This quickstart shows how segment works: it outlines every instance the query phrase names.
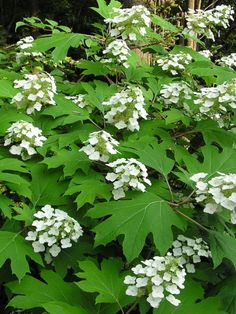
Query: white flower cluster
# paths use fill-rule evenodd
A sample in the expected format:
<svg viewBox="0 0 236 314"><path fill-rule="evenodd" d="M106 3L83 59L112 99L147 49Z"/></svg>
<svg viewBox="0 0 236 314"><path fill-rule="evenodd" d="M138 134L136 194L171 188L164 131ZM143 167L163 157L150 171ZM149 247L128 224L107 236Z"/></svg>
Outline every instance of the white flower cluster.
<svg viewBox="0 0 236 314"><path fill-rule="evenodd" d="M217 212L221 212L224 208L230 212L231 220L232 224L236 224L236 174L229 173L231 174L218 173L219 175L212 178L212 179L208 180L205 178L209 175L206 173L198 173L189 178L196 183L196 191L197 197L195 198L197 202L203 202L205 206L203 211L209 214L213 214Z"/></svg>
<svg viewBox="0 0 236 314"><path fill-rule="evenodd" d="M84 233L79 223L65 212L59 209L55 209L49 205L45 205L41 210L34 214L37 219L33 221L32 226L35 227L35 231L29 231L27 235L26 240L33 242L32 245L36 253L41 252L45 252L45 258L47 262L51 262L51 256L56 257L60 252L64 248L68 248L72 246L72 241L77 242L78 238Z"/></svg>
<svg viewBox="0 0 236 314"><path fill-rule="evenodd" d="M11 154L16 155L21 155L23 159L25 159L32 155L36 154L37 153L35 149L37 147L41 147L46 139L46 137L42 136L42 130L38 128L33 126L31 123L24 121L21 120L12 124L7 130L7 134L5 138L4 146L8 146L11 145L10 150L9 150Z"/></svg>
<svg viewBox="0 0 236 314"><path fill-rule="evenodd" d="M215 87L210 87L202 88L199 92L195 92L196 99L194 101L195 104L199 105L199 109L200 113L212 119L217 121L220 127L224 127L224 121L227 117L227 112L233 110L231 109L236 109L236 80L234 80L221 84Z"/></svg>
<svg viewBox="0 0 236 314"><path fill-rule="evenodd" d="M85 96L87 95L81 94L77 94L79 95L71 96L66 96L65 98L72 101L75 104L80 108L85 109L87 109L88 112L91 112L92 110L91 106L88 103L85 99Z"/></svg>
<svg viewBox="0 0 236 314"><path fill-rule="evenodd" d="M144 108L145 104L144 102L144 98L141 88L137 87L128 86L127 88L119 92L112 96L109 100L102 103L105 106L109 106L111 109L106 113L104 117L108 123L113 124L116 128L121 129L128 128L130 131L139 130L139 126L138 119L142 117L142 118L147 119L147 113Z"/></svg>
<svg viewBox="0 0 236 314"><path fill-rule="evenodd" d="M109 43L109 44L104 51L103 49L103 54L106 54L111 58L107 59L102 59L101 61L104 63L111 63L115 60L122 65L127 68L129 67L129 64L127 62L128 58L130 55L130 50L126 43L123 39L117 39L113 41Z"/></svg>
<svg viewBox="0 0 236 314"><path fill-rule="evenodd" d="M211 59L211 58L213 55L210 50L202 50L197 52L206 58Z"/></svg>
<svg viewBox="0 0 236 314"><path fill-rule="evenodd" d="M18 89L18 88L22 88L23 90L15 95L12 100L12 103L16 104L18 109L26 109L27 114L32 114L35 110L40 111L43 105L56 105L56 104L53 98L56 93L56 85L54 79L49 73L44 72L37 74L28 74L24 75L24 80L14 80L14 87Z"/></svg>
<svg viewBox="0 0 236 314"><path fill-rule="evenodd" d="M26 60L31 59L35 59L40 58L40 60L43 56L44 55L40 52L31 52L25 51L26 49L31 48L32 48L32 44L34 40L35 39L31 36L29 36L24 38L23 38L19 41L16 44L17 48L21 50L21 51L16 53L16 61L18 64Z"/></svg>
<svg viewBox="0 0 236 314"><path fill-rule="evenodd" d="M21 49L22 50L30 48L32 48L32 44L34 40L35 39L31 36L26 36L28 37L25 37L20 40L16 43L17 48Z"/></svg>
<svg viewBox="0 0 236 314"><path fill-rule="evenodd" d="M186 99L191 99L193 92L189 85L186 82L183 81L179 82L174 82L167 84L162 85L161 88L160 93L160 97L166 105L173 104L184 104L184 103Z"/></svg>
<svg viewBox="0 0 236 314"><path fill-rule="evenodd" d="M147 8L141 5L137 5L130 8L123 9L117 8L113 8L112 17L104 20L105 22L110 24L110 36L115 37L121 36L124 40L128 39L131 41L136 41L140 35L145 37L146 33L146 27L150 27L151 21L150 17L150 13Z"/></svg>
<svg viewBox="0 0 236 314"><path fill-rule="evenodd" d="M211 252L206 242L201 238L193 239L186 237L182 235L179 235L172 245L172 253L174 257L178 258L180 265L183 265L188 273L193 273L195 272L195 268L194 264L201 262L201 257L205 257L207 258L211 257Z"/></svg>
<svg viewBox="0 0 236 314"><path fill-rule="evenodd" d="M158 308L161 302L166 299L166 300L177 307L181 301L174 296L180 294L180 289L183 289L184 287L186 272L184 268L179 263L178 259L174 257L169 253L164 257L155 256L153 259L146 260L131 269L134 275L133 277L129 275L125 277L124 283L128 285L126 292L127 295L140 297L147 296L147 302L154 308Z"/></svg>
<svg viewBox="0 0 236 314"><path fill-rule="evenodd" d="M225 67L236 68L236 53L231 53L231 54L227 56L223 56L221 59L217 60L217 63L220 65Z"/></svg>
<svg viewBox="0 0 236 314"><path fill-rule="evenodd" d="M40 52L32 52L20 51L22 52L17 52L16 55L16 61L18 64L22 62L23 62L23 60L31 58L32 59L36 59L36 60L40 59L40 61L43 56L44 55Z"/></svg>
<svg viewBox="0 0 236 314"><path fill-rule="evenodd" d="M142 163L137 160L133 158L127 159L121 158L106 165L114 169L114 172L111 172L106 175L106 180L113 182L113 186L114 188L112 192L113 196L115 200L125 197L125 193L129 188L140 191L145 192L146 188L144 184L145 183L151 186L151 182L148 178L147 168Z"/></svg>
<svg viewBox="0 0 236 314"><path fill-rule="evenodd" d="M173 75L177 75L185 70L186 66L191 63L192 59L191 55L187 53L179 52L180 53L172 54L168 54L168 56L160 57L156 60L156 63L161 67L163 71L167 71L171 73Z"/></svg>
<svg viewBox="0 0 236 314"><path fill-rule="evenodd" d="M204 11L199 9L195 11L190 9L186 18L187 22L187 27L183 31L191 36L197 36L202 35L214 41L215 39L213 31L215 31L217 27L221 27L226 28L229 26L229 21L234 20L233 15L234 15L234 11L232 7L228 5L219 5L213 9Z"/></svg>
<svg viewBox="0 0 236 314"><path fill-rule="evenodd" d="M97 131L99 132L94 132L89 134L89 139L84 143L88 144L80 149L80 150L87 154L90 160L94 160L98 161L99 160L105 162L107 162L110 154L115 154L119 152L113 147L119 145L119 142L114 139L108 132L104 131Z"/></svg>

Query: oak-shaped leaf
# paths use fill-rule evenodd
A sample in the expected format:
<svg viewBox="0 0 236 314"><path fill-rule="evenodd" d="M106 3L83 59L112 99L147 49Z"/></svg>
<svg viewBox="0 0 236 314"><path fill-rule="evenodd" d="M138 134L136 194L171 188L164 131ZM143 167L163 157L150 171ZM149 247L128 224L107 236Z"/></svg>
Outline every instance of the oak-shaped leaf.
<svg viewBox="0 0 236 314"><path fill-rule="evenodd" d="M33 260L37 263L42 265L42 261L40 255L34 252L31 244L24 239L19 233L10 232L6 231L0 231L0 268L9 258L11 261L11 265L12 273L16 275L19 280L23 278L26 273L30 271L28 263L26 256L30 257Z"/></svg>
<svg viewBox="0 0 236 314"><path fill-rule="evenodd" d="M142 194L137 193L133 194L133 198L130 200L124 200L100 203L88 211L88 216L95 218L109 217L97 225L94 229L96 233L95 242L96 245L106 244L110 242L120 235L124 235L123 246L123 251L127 259L130 261L137 257L141 251L145 243L146 238L150 233L153 235L154 243L161 254L165 254L170 247L173 241L172 228L173 225L183 230L185 227L185 221L174 212L165 200L164 200L152 193L147 192Z"/></svg>
<svg viewBox="0 0 236 314"><path fill-rule="evenodd" d="M96 298L96 303L116 303L120 308L128 303L133 300L125 294L126 287L124 283L123 283L125 275L119 273L122 266L122 262L117 259L111 259L109 260L103 260L100 268L93 262L88 260L79 262L79 265L83 272L79 272L77 275L79 278L84 279L77 283L80 288L84 291L92 293L98 293L98 296Z"/></svg>
<svg viewBox="0 0 236 314"><path fill-rule="evenodd" d="M93 205L95 200L97 197L102 199L109 200L111 196L111 189L110 185L106 184L104 181L104 177L101 175L93 171L90 171L86 176L81 174L76 174L71 181L69 187L66 192L65 195L69 195L78 194L75 200L78 209L82 207L84 204L88 203L92 205Z"/></svg>
<svg viewBox="0 0 236 314"><path fill-rule="evenodd" d="M233 237L225 233L220 232L216 231L212 231L211 230L209 239L210 243L210 247L211 249L213 262L215 267L217 267L222 261L225 258L229 259L233 264L236 269L236 238Z"/></svg>
<svg viewBox="0 0 236 314"><path fill-rule="evenodd" d="M83 292L77 287L75 283L69 282L65 282L59 275L52 271L43 270L40 275L42 280L37 279L31 276L27 275L23 278L21 282L14 281L7 284L7 287L16 295L11 300L8 305L20 309L28 309L39 308L46 307L53 308L57 302L77 308L77 313L82 314L86 313L85 308L89 312L91 305L86 299ZM56 314L55 310L50 313ZM90 313L94 313L92 309Z"/></svg>

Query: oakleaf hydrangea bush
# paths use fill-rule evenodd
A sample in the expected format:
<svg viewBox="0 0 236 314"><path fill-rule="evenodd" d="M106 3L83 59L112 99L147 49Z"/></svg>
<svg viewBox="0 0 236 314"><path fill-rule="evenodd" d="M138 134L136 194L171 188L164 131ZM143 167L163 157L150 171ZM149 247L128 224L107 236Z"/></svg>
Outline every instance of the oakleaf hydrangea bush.
<svg viewBox="0 0 236 314"><path fill-rule="evenodd" d="M236 129L235 125L236 95L236 78L234 53L222 57L222 50L211 49L211 42L222 29L227 29L234 17L233 7L224 4L187 12L182 15L182 26L173 25L161 16L156 16L148 6L141 5L125 8L117 1L98 0L93 10L101 16L92 35L76 33L49 20L54 30L41 22L37 33L37 17L31 27L23 29L25 36L14 45L1 49L0 108L0 208L1 212L0 251L2 306L8 313L54 314L69 313L137 314L190 313L235 314L236 242L235 238L236 210ZM196 41L196 52L186 45L191 41ZM20 23L18 28L27 26Z"/></svg>

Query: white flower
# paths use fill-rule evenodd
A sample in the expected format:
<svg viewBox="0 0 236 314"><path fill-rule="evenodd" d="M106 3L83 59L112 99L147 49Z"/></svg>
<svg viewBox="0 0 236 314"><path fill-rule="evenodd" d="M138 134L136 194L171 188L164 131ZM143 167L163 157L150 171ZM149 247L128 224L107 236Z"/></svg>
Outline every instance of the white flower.
<svg viewBox="0 0 236 314"><path fill-rule="evenodd" d="M198 173L191 177L190 179L196 182L196 189L197 187L196 194L197 194L196 201L204 204L204 209L202 210L206 213L211 214L217 213L223 210L226 210L230 212L231 221L234 225L235 223L236 199L236 174L228 173L230 174L219 173L214 177L207 181L207 174L203 173Z"/></svg>
<svg viewBox="0 0 236 314"><path fill-rule="evenodd" d="M139 130L138 118L142 118L147 119L147 113L143 106L145 106L143 94L141 88L137 87L128 86L127 88L117 93L108 100L103 102L102 105L110 107L110 110L106 113L104 117L108 123L113 124L116 128L121 129L128 128L130 131Z"/></svg>
<svg viewBox="0 0 236 314"><path fill-rule="evenodd" d="M31 36L26 36L28 37L25 37L18 41L16 44L17 47L23 50L25 49L32 48L32 43L34 40L35 39Z"/></svg>
<svg viewBox="0 0 236 314"><path fill-rule="evenodd" d="M54 96L56 93L56 86L54 78L48 73L44 72L36 74L28 74L24 75L24 80L14 80L14 86L16 89L21 88L22 90L13 97L12 102L19 109L26 109L26 113L29 114L33 113L35 110L40 111L43 106L52 105L56 105L54 100Z"/></svg>
<svg viewBox="0 0 236 314"><path fill-rule="evenodd" d="M5 139L4 146L8 146L11 145L10 150L9 150L11 154L18 155L22 155L20 156L24 159L30 158L28 157L37 153L35 149L36 147L40 147L42 146L44 141L46 141L46 137L42 136L42 132L43 131L38 128L33 126L31 123L24 121L21 120L12 124L7 130L7 135L6 133Z"/></svg>
<svg viewBox="0 0 236 314"><path fill-rule="evenodd" d="M213 32L217 30L217 27L221 27L226 28L229 26L229 21L234 20L233 15L234 15L234 11L232 7L228 5L219 5L212 9L204 11L199 9L194 11L195 10L190 9L186 18L187 22L187 26L184 30L184 33L188 34L191 36L198 36L202 35L214 41L215 37Z"/></svg>
<svg viewBox="0 0 236 314"><path fill-rule="evenodd" d="M33 221L32 226L35 227L36 231L29 231L27 235L26 240L31 241L35 252L45 252L45 258L47 262L51 262L51 256L56 257L60 253L61 249L67 248L72 246L71 240L72 241L76 242L83 233L83 231L80 225L76 220L72 218L65 212L58 209L55 209L49 205L46 205L33 215L38 219Z"/></svg>
<svg viewBox="0 0 236 314"><path fill-rule="evenodd" d="M191 180L195 182L197 182L201 179L205 178L208 174L206 173L198 173L190 177L190 181Z"/></svg>
<svg viewBox="0 0 236 314"><path fill-rule="evenodd" d="M162 69L164 71L170 72L173 76L177 75L185 70L186 66L192 62L192 58L191 55L183 52L178 52L180 53L172 54L168 54L167 56L159 57L158 58L156 61L156 62Z"/></svg>
<svg viewBox="0 0 236 314"><path fill-rule="evenodd" d="M54 257L55 257L60 253L61 249L59 246L54 244L51 248L49 248L48 252Z"/></svg>
<svg viewBox="0 0 236 314"><path fill-rule="evenodd" d="M119 142L116 141L108 132L104 131L97 131L99 132L94 132L89 134L89 139L84 143L88 144L86 145L80 149L82 151L86 153L91 160L99 160L104 162L108 162L109 156L113 154L117 154L119 152L113 147L118 146Z"/></svg>
<svg viewBox="0 0 236 314"><path fill-rule="evenodd" d="M213 55L210 50L202 50L197 52L202 55L206 58L211 59L211 58Z"/></svg>
<svg viewBox="0 0 236 314"><path fill-rule="evenodd" d="M166 300L175 306L178 306L181 302L181 301L177 299L172 295L171 294L167 296L166 299Z"/></svg>
<svg viewBox="0 0 236 314"><path fill-rule="evenodd" d="M44 252L45 248L43 244L42 244L37 241L36 241L32 243L33 248L35 253Z"/></svg>
<svg viewBox="0 0 236 314"><path fill-rule="evenodd" d="M19 64L27 62L27 60L31 60L34 59L38 61L42 59L44 57L43 53L39 52L31 52L21 51L16 53L16 62Z"/></svg>
<svg viewBox="0 0 236 314"><path fill-rule="evenodd" d="M226 67L235 68L236 66L236 53L231 53L230 55L226 56L224 56L220 59L216 61L220 65Z"/></svg>
<svg viewBox="0 0 236 314"><path fill-rule="evenodd" d="M160 99L167 105L171 104L178 105L184 105L184 104L187 99L191 99L193 92L189 85L186 82L182 81L180 82L175 82L167 84L165 84L161 86L160 95Z"/></svg>
<svg viewBox="0 0 236 314"><path fill-rule="evenodd" d="M137 296L138 292L138 288L134 286L129 286L126 291L126 294L130 296Z"/></svg>
<svg viewBox="0 0 236 314"><path fill-rule="evenodd" d="M177 241L174 241L172 245L172 249L171 251L174 257L176 257L181 265L183 265L188 273L194 273L195 269L194 264L197 263L201 262L201 257L204 257L203 256L207 258L211 257L211 252L206 242L201 238L192 239L184 236L180 234L177 238ZM175 294L175 287L171 287L169 288L173 291L168 290L171 294Z"/></svg>
<svg viewBox="0 0 236 314"><path fill-rule="evenodd" d="M145 7L141 5L137 5L130 8L121 9L119 8L113 8L113 12L111 14L112 17L104 20L106 23L110 24L110 33L111 37L121 36L123 40L128 39L131 41L136 41L140 36L145 36L146 32L146 27L150 27L151 21L150 16L150 12Z"/></svg>
<svg viewBox="0 0 236 314"><path fill-rule="evenodd" d="M125 197L125 192L130 189L144 192L146 189L144 183L151 185L151 181L148 179L148 175L146 167L142 163L137 160L133 158L127 159L122 158L106 165L114 169L114 172L107 174L106 179L109 181L113 182L113 186L114 188L112 192L113 196L115 200Z"/></svg>
<svg viewBox="0 0 236 314"><path fill-rule="evenodd" d="M152 259L146 260L132 268L134 276L126 276L124 282L124 283L128 285L126 292L127 295L136 296L145 296L148 303L154 308L158 308L161 302L165 299L176 306L181 302L172 295L175 294L179 294L181 289L183 289L185 280L186 273L182 265L179 264L179 260L169 253L164 257L156 256Z"/></svg>
<svg viewBox="0 0 236 314"><path fill-rule="evenodd" d="M74 103L79 107L83 109L83 108L87 110L88 112L92 112L92 108L89 104L85 99L85 96L87 95L79 94L78 95L72 96L66 96L65 98L70 100Z"/></svg>
<svg viewBox="0 0 236 314"><path fill-rule="evenodd" d="M102 59L101 62L107 63L113 62L113 60L116 61L128 69L129 65L127 62L128 58L130 55L130 50L125 41L121 39L117 39L113 41L109 43L109 44L104 51L103 49L103 54L108 56L109 59ZM109 62L106 61L109 60Z"/></svg>
<svg viewBox="0 0 236 314"><path fill-rule="evenodd" d="M231 119L230 112L236 108L236 80L232 78L232 80L219 85L215 87L207 87L201 88L200 92L195 92L195 98L194 103L199 106L199 114L197 119L206 117L214 120L218 122L219 126L222 127L229 124Z"/></svg>

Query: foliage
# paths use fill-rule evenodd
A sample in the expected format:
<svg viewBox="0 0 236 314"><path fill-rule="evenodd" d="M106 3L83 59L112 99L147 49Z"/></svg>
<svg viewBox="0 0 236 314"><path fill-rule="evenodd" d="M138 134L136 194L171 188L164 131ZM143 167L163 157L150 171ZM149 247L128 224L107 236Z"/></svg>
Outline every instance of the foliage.
<svg viewBox="0 0 236 314"><path fill-rule="evenodd" d="M161 16L150 14L142 6L122 11L120 2L99 0L93 9L106 23L95 25L98 32L92 35L76 33L50 19L27 18L16 25L20 29L27 26L48 33L32 39L26 38L27 48L20 48L18 44L2 49L0 78L0 209L1 219L0 242L0 261L5 311L50 314L176 313L180 314L193 313L233 314L236 308L234 283L236 262L235 239L236 229L228 214L230 210L235 213L236 181L234 183L236 150L235 111L236 105L235 70L214 62L188 47L178 44L188 40L181 27L177 27ZM178 239L182 234L210 248L211 254L202 255L195 266L196 272L187 272L174 251L173 258L186 276L186 282L179 293L179 300L162 297L156 308L147 296L152 290L152 283L141 275L138 290L133 286L131 272L139 271L134 266L144 261L148 265L160 257L164 260L169 257L174 247L178 249ZM225 197L217 203L217 210L214 214L205 211L211 199L205 190L204 172L209 180L219 177L219 173L232 174L230 184L221 185L213 197ZM29 131L16 130L15 138L9 139L7 135L12 124L22 120L35 126ZM126 41L125 54L107 53L107 46L116 39ZM37 129L44 137L43 143L35 139L34 154L30 154L29 143ZM48 259L45 243L54 246L56 241L61 248ZM50 95L50 90L37 81L56 82L56 92ZM83 229L77 239L72 233L75 219ZM123 12L122 27L115 36L113 27ZM16 147L29 150L28 156L21 156ZM193 37L198 43L199 49L208 43ZM72 48L76 53L76 59L69 57ZM53 206L57 219L52 218L50 210ZM46 92L53 100L50 105L45 97ZM180 85L188 88L188 93L182 93ZM28 101L34 110L27 113ZM139 19L134 27L131 16ZM130 281L131 289L126 287L124 281ZM205 198L199 201L200 189ZM200 175L201 181L191 179ZM29 86L30 79L35 83Z"/></svg>

